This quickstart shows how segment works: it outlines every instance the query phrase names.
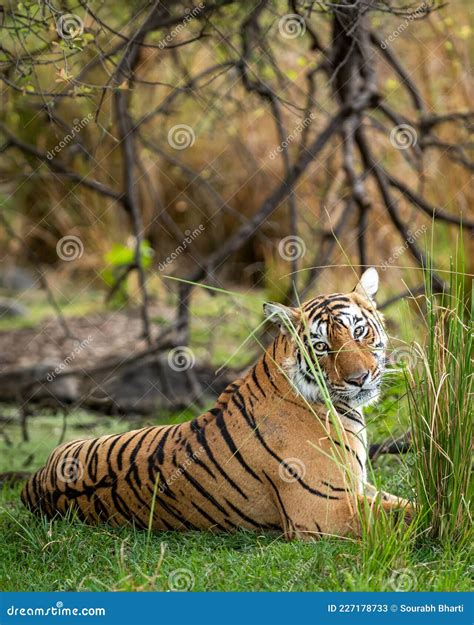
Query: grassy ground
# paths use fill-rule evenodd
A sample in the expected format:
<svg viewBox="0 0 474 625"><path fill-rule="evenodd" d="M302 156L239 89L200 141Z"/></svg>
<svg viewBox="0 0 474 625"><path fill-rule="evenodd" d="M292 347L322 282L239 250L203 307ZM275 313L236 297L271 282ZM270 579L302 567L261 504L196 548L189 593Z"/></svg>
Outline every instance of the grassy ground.
<svg viewBox="0 0 474 625"><path fill-rule="evenodd" d="M232 535L201 533L171 533L151 534L131 528L89 527L77 521L63 520L48 523L31 516L18 500L21 484L0 486L0 590L171 590L175 589L210 590L265 590L282 591L354 590L470 590L473 585L468 573L472 556L468 544L436 543L399 524L394 528L381 523L363 540L324 539L314 543L288 543L275 535L260 535L243 531ZM122 431L155 423L178 422L192 418L198 410L190 409L178 414L122 419L78 411L64 419L61 415L43 412L30 417L28 423L29 440L24 440L16 408L0 405L0 416L4 424L0 448L0 471L33 471L43 463L51 450L61 441ZM217 328L230 327L221 320L230 310L222 305L221 294L212 300L198 295L193 323L196 352L208 346L208 355L217 367L234 354L230 364L237 366L240 358L249 356L249 349L236 350L248 333L248 326L257 326L262 296L241 302L249 308L244 328L232 323L233 331L217 338L209 349L210 336ZM390 378L381 403L366 412L370 441L379 441L404 432L409 424L404 380L401 376ZM410 497L414 483L413 458L408 453L406 457L382 456L372 468L371 480L390 492ZM392 309L388 325L390 335L409 339L415 331L406 312Z"/></svg>
<svg viewBox="0 0 474 625"><path fill-rule="evenodd" d="M166 590L179 588L198 590L266 590L281 591L356 590L468 590L473 586L467 575L469 555L468 546L454 548L418 538L398 527L399 535L386 526L377 528L372 538L364 541L325 539L315 543L287 543L275 535L260 535L243 531L233 535L165 532L151 535L131 528L89 527L77 521L61 520L50 523L33 518L19 502L20 485L13 487L5 485L0 492L0 590ZM0 443L0 471L19 470L32 470L41 464L62 435L62 417L46 414L30 418L29 441L23 442L19 424L7 426L8 443ZM368 415L372 440L403 429L404 414L403 385L399 382L391 387L382 403ZM97 436L105 432L118 431L159 420L122 420L79 412L69 416L65 438ZM410 458L386 457L380 459L374 469L373 479L389 490L408 495L411 488ZM179 421L192 417L191 410L166 420ZM2 414L7 416L15 409L3 407Z"/></svg>
<svg viewBox="0 0 474 625"><path fill-rule="evenodd" d="M453 554L447 549L434 545L413 546L408 557L395 559L391 567L376 558L364 553L364 545L356 542L336 540L322 540L317 543L287 543L278 538L241 532L234 535L222 536L194 532L185 535L169 532L148 537L146 533L127 529L93 528L61 521L49 525L30 519L14 500L17 491L3 495L5 507L2 511L1 575L1 590L164 590L180 588L198 591L251 591L392 590L469 590L471 585L465 571L467 554Z"/></svg>

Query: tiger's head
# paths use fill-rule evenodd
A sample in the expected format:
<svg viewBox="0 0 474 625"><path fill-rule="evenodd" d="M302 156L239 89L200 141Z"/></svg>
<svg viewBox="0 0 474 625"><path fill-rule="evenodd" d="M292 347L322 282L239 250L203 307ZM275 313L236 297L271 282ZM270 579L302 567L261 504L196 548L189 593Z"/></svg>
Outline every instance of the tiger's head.
<svg viewBox="0 0 474 625"><path fill-rule="evenodd" d="M298 308L287 307L277 303L268 303L263 306L266 317L279 325L284 354L283 367L296 391L310 402L322 401L322 394L316 376L320 370L333 402L342 401L353 407L374 403L379 396L385 360L386 336L381 315L377 312L374 297L378 289L378 275L375 268L369 268L363 274L354 290L346 294L337 293L315 297ZM319 368L314 362L314 358L318 360Z"/></svg>

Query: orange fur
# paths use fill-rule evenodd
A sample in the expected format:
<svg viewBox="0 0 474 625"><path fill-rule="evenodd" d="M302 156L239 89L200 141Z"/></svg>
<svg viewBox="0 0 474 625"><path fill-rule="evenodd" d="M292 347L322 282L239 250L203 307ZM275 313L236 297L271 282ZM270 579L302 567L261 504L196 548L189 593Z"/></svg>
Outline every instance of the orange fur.
<svg viewBox="0 0 474 625"><path fill-rule="evenodd" d="M188 423L145 428L121 434L66 443L54 450L45 465L29 481L22 492L22 500L30 509L50 517L73 509L86 522L132 523L145 529L150 523L154 530L210 529L228 531L243 528L282 532L286 538L311 538L326 534L344 536L360 533L358 504L361 499L373 506L380 496L384 510L409 506L407 502L391 495L377 493L366 481L366 437L362 411L357 405L357 397L370 398L378 387L382 364L372 348L380 339L381 322L372 300L357 292L316 298L296 310L270 304L270 315L277 318L282 330L270 347L245 376L228 387L217 400L215 407ZM288 326L293 324L300 341L311 343L318 324L322 325L329 350L318 358L336 410L333 414L318 395L318 387L302 358L298 342ZM359 313L370 326L363 338L358 339L348 320L353 311L356 325Z"/></svg>

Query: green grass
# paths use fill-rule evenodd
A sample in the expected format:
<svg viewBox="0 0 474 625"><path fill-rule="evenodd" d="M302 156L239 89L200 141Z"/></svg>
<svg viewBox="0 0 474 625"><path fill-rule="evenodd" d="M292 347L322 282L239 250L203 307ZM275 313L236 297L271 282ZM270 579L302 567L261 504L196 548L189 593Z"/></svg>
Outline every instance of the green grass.
<svg viewBox="0 0 474 625"><path fill-rule="evenodd" d="M468 590L473 586L467 576L469 550L467 545L456 547L416 536L399 523L395 530L383 524L365 541L326 539L314 543L286 542L276 535L262 535L243 531L230 535L167 532L152 534L132 528L91 527L74 520L59 520L49 523L32 516L19 501L20 484L9 488L6 484L0 491L0 590L166 590L182 585L197 591L224 590L320 591L325 590ZM17 422L5 426L11 444L0 442L0 471L25 470L25 458L29 461L27 471L39 467L61 436L62 422L61 416L44 413L29 419L30 441L24 442ZM140 427L154 420L146 419L123 420L82 412L69 416L65 440ZM402 428L407 417L405 400L393 404L403 388L398 380L382 403L370 412L371 440ZM374 468L374 477L385 489L407 496L413 487L412 460L408 457L381 457ZM194 414L188 410L180 414L167 415L166 420L176 422L191 418ZM3 406L1 411L4 416L15 415L15 409Z"/></svg>
<svg viewBox="0 0 474 625"><path fill-rule="evenodd" d="M235 534L223 535L202 532L149 534L133 528L91 527L74 520L63 519L49 523L32 516L20 503L19 485L0 487L0 590L167 590L178 588L200 590L320 591L363 590L470 591L474 585L467 572L473 569L468 529L463 529L462 541L431 536L421 521L407 528L401 520L377 522L361 541L325 538L315 543L286 542L277 535L262 535L241 531ZM0 471L35 471L61 439L67 440L123 431L155 423L177 423L192 418L199 409L145 418L123 419L79 411L67 416L65 433L63 415L44 411L28 419L29 441L23 439L15 407L0 405L0 416L13 419L2 426L5 438L0 438ZM243 298L249 312L244 325L223 322L233 300L220 294L213 298L201 292L196 298L197 307L193 325L193 343L200 358L212 338L212 344L207 354L216 365L226 362L260 319L261 297ZM379 441L405 432L410 422L409 404L403 372L388 378L383 400L366 411L370 442ZM404 456L381 456L369 473L371 481L389 492L411 498L416 488L420 493L419 475L430 468L419 463L422 456L411 453ZM404 338L420 334L409 314L409 306L405 303L398 306L390 334ZM248 358L252 340L228 364L235 365Z"/></svg>
<svg viewBox="0 0 474 625"><path fill-rule="evenodd" d="M464 280L457 280L452 272L449 293L438 302L429 291L429 282L427 282L427 344L415 346L420 365L410 372L408 383L415 463L415 479L419 505L425 530L432 536L440 540L463 541L473 537L472 508L473 493L472 470L472 443L474 434L473 413L473 377L472 358L474 351L473 331L474 299L471 292L466 297Z"/></svg>
<svg viewBox="0 0 474 625"><path fill-rule="evenodd" d="M454 552L435 543L404 547L399 553L392 543L389 558L381 558L382 545L377 552L369 552L361 542L333 539L322 540L316 543L285 542L276 536L254 534L242 531L232 535L215 535L193 532L185 534L166 532L149 536L145 532L128 528L90 527L77 522L62 520L49 523L31 517L18 503L19 489L4 489L1 495L0 590L60 590L169 590L177 576L182 575L186 587L197 591L226 590L318 591L325 590L392 590L401 589L420 590L470 590L471 584L466 575L467 550Z"/></svg>

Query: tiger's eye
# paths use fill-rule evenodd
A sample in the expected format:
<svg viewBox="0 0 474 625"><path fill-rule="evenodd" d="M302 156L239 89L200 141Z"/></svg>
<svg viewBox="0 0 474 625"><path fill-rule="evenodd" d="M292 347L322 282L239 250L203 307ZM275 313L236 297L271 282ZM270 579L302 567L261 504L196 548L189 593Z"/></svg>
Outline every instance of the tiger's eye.
<svg viewBox="0 0 474 625"><path fill-rule="evenodd" d="M317 342L314 344L314 348L316 351L320 351L322 352L327 351L328 347L324 342Z"/></svg>

